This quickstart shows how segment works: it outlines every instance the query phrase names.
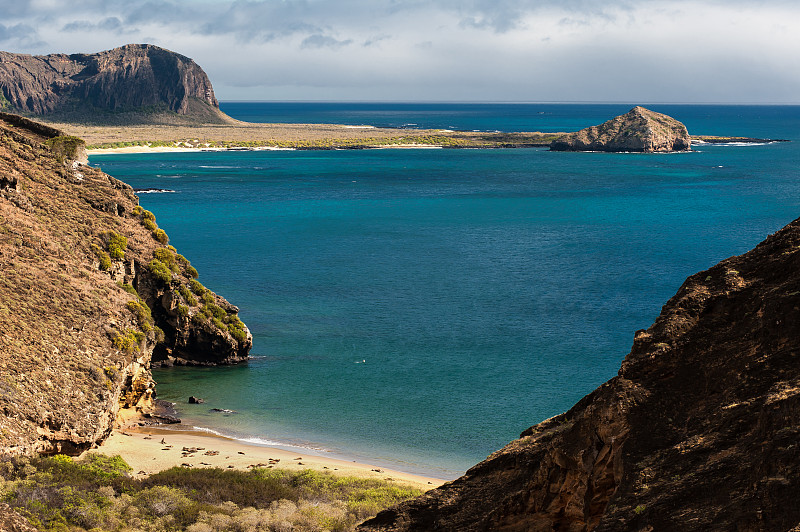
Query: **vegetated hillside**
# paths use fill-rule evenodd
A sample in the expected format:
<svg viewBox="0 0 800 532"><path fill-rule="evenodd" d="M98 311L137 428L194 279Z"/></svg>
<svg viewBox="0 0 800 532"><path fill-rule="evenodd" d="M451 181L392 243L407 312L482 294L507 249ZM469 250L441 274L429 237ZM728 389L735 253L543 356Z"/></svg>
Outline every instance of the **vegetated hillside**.
<svg viewBox="0 0 800 532"><path fill-rule="evenodd" d="M253 338L238 317L238 309L198 283L196 270L168 242L166 233L157 227L153 214L138 207L138 199L129 186L85 164L83 141L13 115L0 113L0 332L0 456L57 451L72 452L84 449L108 435L120 407L135 407L148 412L154 391L150 368L152 354L170 362L204 364L231 363L246 360Z"/></svg>
<svg viewBox="0 0 800 532"><path fill-rule="evenodd" d="M132 122L179 122L191 119L206 123L233 121L221 112L210 81L204 71L190 58L153 45L141 44L130 44L125 46L93 54L55 54L40 56L0 52L0 105L5 111L69 120L82 123L95 122L127 123Z"/></svg>
<svg viewBox="0 0 800 532"><path fill-rule="evenodd" d="M636 332L631 352L624 360L618 375L578 402L571 410L527 429L521 436L458 479L409 502L383 512L360 527L362 531L439 530L465 531L490 530L512 531L711 530L764 531L800 530L800 319L800 220L796 220L742 256L730 258L703 272L690 276L650 328Z"/></svg>
<svg viewBox="0 0 800 532"><path fill-rule="evenodd" d="M551 151L596 151L619 152L657 152L688 151L691 147L691 138L684 124L669 116L636 106L627 113L616 117L597 126L592 126L573 133L567 134L553 141L550 145Z"/></svg>

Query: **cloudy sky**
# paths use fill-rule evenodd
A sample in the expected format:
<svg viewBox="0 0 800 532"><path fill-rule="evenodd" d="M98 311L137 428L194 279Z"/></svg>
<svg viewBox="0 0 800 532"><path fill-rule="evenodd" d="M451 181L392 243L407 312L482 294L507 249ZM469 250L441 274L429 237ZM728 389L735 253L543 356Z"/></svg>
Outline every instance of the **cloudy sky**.
<svg viewBox="0 0 800 532"><path fill-rule="evenodd" d="M33 54L94 52L129 43L152 43L190 56L209 74L219 100L494 101L546 101L800 103L800 3L796 0L255 0L72 0L67 8L64 0L0 0L0 50Z"/></svg>

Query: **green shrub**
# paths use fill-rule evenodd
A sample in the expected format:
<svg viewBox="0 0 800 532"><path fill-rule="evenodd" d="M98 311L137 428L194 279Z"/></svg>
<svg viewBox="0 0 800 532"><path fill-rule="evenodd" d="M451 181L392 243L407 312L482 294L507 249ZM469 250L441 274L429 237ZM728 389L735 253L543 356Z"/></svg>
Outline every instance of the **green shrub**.
<svg viewBox="0 0 800 532"><path fill-rule="evenodd" d="M118 287L119 286L125 290L125 291L139 299L139 295L137 290L130 284L124 283L121 281L119 282L118 283Z"/></svg>
<svg viewBox="0 0 800 532"><path fill-rule="evenodd" d="M157 226L153 220L147 219L143 219L143 224L145 228L151 231L153 231L157 230Z"/></svg>
<svg viewBox="0 0 800 532"><path fill-rule="evenodd" d="M187 275L193 279L196 279L199 275L198 276L198 271L193 267L189 265L186 266L186 271Z"/></svg>
<svg viewBox="0 0 800 532"><path fill-rule="evenodd" d="M235 315L228 315L228 319L227 330L239 343L243 343L247 341L247 335L246 328L243 322Z"/></svg>
<svg viewBox="0 0 800 532"><path fill-rule="evenodd" d="M215 469L190 469L174 467L154 474L144 480L143 485L148 486L162 485L184 490L192 495L198 501L214 504L230 501L241 506L266 507L273 501L280 499L297 499L297 492L286 480L285 474L269 474L259 470L247 471Z"/></svg>
<svg viewBox="0 0 800 532"><path fill-rule="evenodd" d="M148 265L148 268L150 271L162 284L167 285L171 282L172 276L172 272L169 267L164 264L164 263L157 259L152 259Z"/></svg>
<svg viewBox="0 0 800 532"><path fill-rule="evenodd" d="M244 330L236 329L229 329L229 332L233 338L237 340L240 344L247 342L247 335Z"/></svg>
<svg viewBox="0 0 800 532"><path fill-rule="evenodd" d="M78 152L87 145L84 140L78 137L72 136L58 136L49 139L44 142L44 145L48 147L56 156L60 158L74 159L78 156Z"/></svg>
<svg viewBox="0 0 800 532"><path fill-rule="evenodd" d="M154 258L158 259L166 265L171 266L174 262L175 258L173 253L169 249L165 248L156 248L153 253Z"/></svg>
<svg viewBox="0 0 800 532"><path fill-rule="evenodd" d="M127 237L120 235L113 231L107 231L101 234L101 237L104 241L109 254L112 259L124 259L125 255L125 250L127 247Z"/></svg>
<svg viewBox="0 0 800 532"><path fill-rule="evenodd" d="M223 323L227 316L227 314L224 309L223 309L214 303L210 302L206 302L204 306L203 305L203 310L207 315L212 316L218 320L222 321ZM225 326L221 328L226 328Z"/></svg>
<svg viewBox="0 0 800 532"><path fill-rule="evenodd" d="M154 214L151 211L142 209L141 216L143 220L151 220L149 221L155 222L156 218Z"/></svg>
<svg viewBox="0 0 800 532"><path fill-rule="evenodd" d="M153 330L153 325L154 321L150 310L148 306L139 300L127 301L127 308L137 317L137 322L142 330L147 333Z"/></svg>
<svg viewBox="0 0 800 532"><path fill-rule="evenodd" d="M179 289L180 294L189 306L195 306L199 303L196 298L191 291L187 286L182 284Z"/></svg>
<svg viewBox="0 0 800 532"><path fill-rule="evenodd" d="M153 235L156 240L162 244L166 245L168 243L169 239L165 231L161 229L155 229L157 230L153 231Z"/></svg>
<svg viewBox="0 0 800 532"><path fill-rule="evenodd" d="M144 334L142 332L130 329L127 329L123 332L118 334L112 339L112 343L115 348L121 351L132 353L139 350L140 344L144 338Z"/></svg>
<svg viewBox="0 0 800 532"><path fill-rule="evenodd" d="M143 209L140 205L136 205L133 209L133 211L132 211L135 216L139 216L143 214Z"/></svg>
<svg viewBox="0 0 800 532"><path fill-rule="evenodd" d="M178 315L185 318L189 313L189 307L185 305L181 304L179 304L176 310Z"/></svg>
<svg viewBox="0 0 800 532"><path fill-rule="evenodd" d="M338 531L353 530L357 524L382 509L422 493L418 490L391 484L381 480L339 476L307 470L296 472L280 469L257 468L247 471L212 468L172 468L139 480L128 477L130 469L120 458L92 454L79 461L62 455L35 459L18 458L3 462L3 499L40 529L63 530L189 530L195 532L221 530L325 530Z"/></svg>
<svg viewBox="0 0 800 532"><path fill-rule="evenodd" d="M190 288L193 293L199 296L203 296L207 291L207 290L200 282L195 279L191 279L189 283Z"/></svg>
<svg viewBox="0 0 800 532"><path fill-rule="evenodd" d="M106 271L110 270L112 266L111 258L110 258L108 253L103 250L95 244L91 244L91 249L94 254L97 258L99 262L99 269Z"/></svg>

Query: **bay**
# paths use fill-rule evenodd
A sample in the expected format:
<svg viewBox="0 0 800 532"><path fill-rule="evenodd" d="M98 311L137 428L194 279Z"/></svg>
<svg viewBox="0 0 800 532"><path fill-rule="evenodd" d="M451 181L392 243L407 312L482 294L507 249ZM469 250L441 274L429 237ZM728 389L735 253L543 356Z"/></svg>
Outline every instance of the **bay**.
<svg viewBox="0 0 800 532"><path fill-rule="evenodd" d="M247 365L225 368L174 368L155 372L160 397L176 402L185 422L244 439L309 449L413 472L453 478L534 423L563 411L614 374L630 348L635 330L648 327L688 275L750 248L800 214L797 142L750 146L701 146L685 154L552 153L542 149L492 150L395 150L181 153L91 156L91 162L135 187L175 190L171 193L141 195L142 206L153 211L175 246L199 269L202 282L237 305L254 336L253 360ZM222 109L238 119L316 122L490 130L574 130L626 111L631 106L528 104L321 104L223 102ZM652 106L685 122L692 132L797 139L798 107ZM186 405L189 394L205 397L205 405ZM211 407L238 411L230 416L210 412Z"/></svg>

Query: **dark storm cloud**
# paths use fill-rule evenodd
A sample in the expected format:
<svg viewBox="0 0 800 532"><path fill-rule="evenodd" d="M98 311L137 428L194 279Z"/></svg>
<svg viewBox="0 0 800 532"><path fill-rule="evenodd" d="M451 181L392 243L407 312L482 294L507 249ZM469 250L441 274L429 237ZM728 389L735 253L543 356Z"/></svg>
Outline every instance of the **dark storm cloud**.
<svg viewBox="0 0 800 532"><path fill-rule="evenodd" d="M43 44L43 42L39 37L36 29L28 25L19 23L7 26L0 22L0 41L4 46L10 44L16 47L22 48L33 47Z"/></svg>
<svg viewBox="0 0 800 532"><path fill-rule="evenodd" d="M351 44L352 40L347 40L341 41L334 38L333 37L320 34L314 34L304 39L301 44L301 48L334 48L334 49Z"/></svg>
<svg viewBox="0 0 800 532"><path fill-rule="evenodd" d="M123 24L118 17L108 17L96 23L89 22L84 20L71 22L63 26L62 31L68 32L87 31L95 31L99 30L104 31L137 31L134 29L123 28Z"/></svg>

